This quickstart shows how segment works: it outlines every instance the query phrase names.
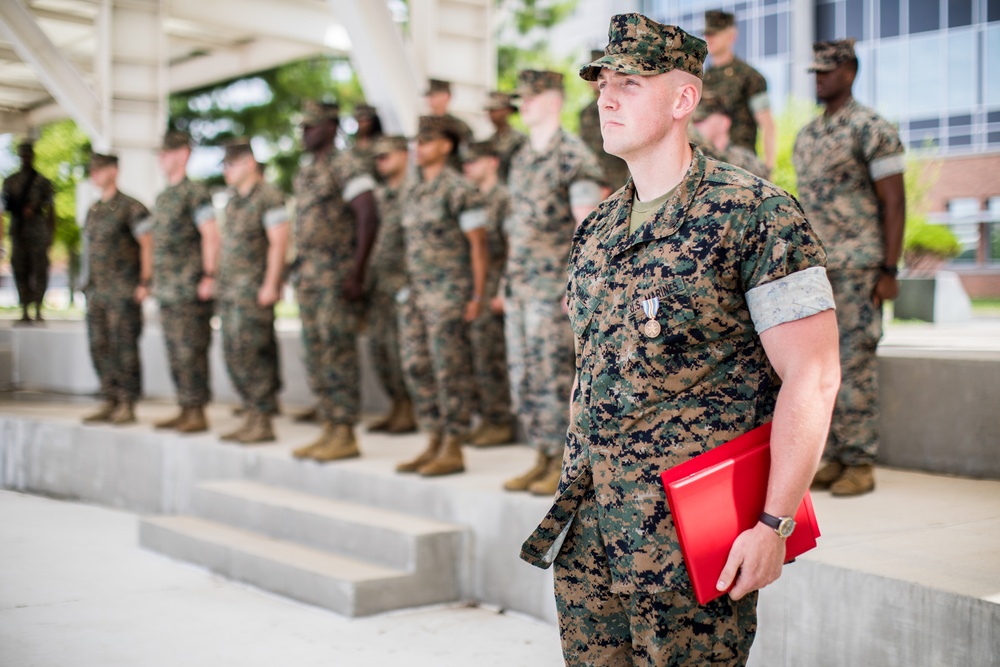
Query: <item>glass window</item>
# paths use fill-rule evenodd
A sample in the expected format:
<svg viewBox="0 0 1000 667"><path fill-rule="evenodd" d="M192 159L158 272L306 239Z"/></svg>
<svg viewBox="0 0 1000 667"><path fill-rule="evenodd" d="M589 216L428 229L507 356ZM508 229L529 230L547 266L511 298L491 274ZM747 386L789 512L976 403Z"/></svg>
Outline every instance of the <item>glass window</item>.
<svg viewBox="0 0 1000 667"><path fill-rule="evenodd" d="M932 119L911 120L909 124L910 130L918 130L935 129L940 126L940 122L938 118L930 118Z"/></svg>
<svg viewBox="0 0 1000 667"><path fill-rule="evenodd" d="M970 110L976 103L976 83L978 75L975 50L976 44L973 33L969 30L951 31L948 36L947 83L947 105L949 110Z"/></svg>
<svg viewBox="0 0 1000 667"><path fill-rule="evenodd" d="M746 20L737 20L737 27L739 35L734 50L736 55L743 60L749 60L748 53L751 39L750 22Z"/></svg>
<svg viewBox="0 0 1000 667"><path fill-rule="evenodd" d="M992 111L987 114L987 120L989 123L1000 122L1000 111Z"/></svg>
<svg viewBox="0 0 1000 667"><path fill-rule="evenodd" d="M880 28L879 35L884 38L896 36L900 34L900 0L879 0L879 6Z"/></svg>
<svg viewBox="0 0 1000 667"><path fill-rule="evenodd" d="M852 37L858 40L865 40L865 35L864 31L865 7L863 0L847 0L846 5L846 30L845 37Z"/></svg>
<svg viewBox="0 0 1000 667"><path fill-rule="evenodd" d="M902 47L896 39L888 43L883 43L875 53L876 60L874 93L876 97L876 107L887 119L896 120L900 118L902 110L906 108L905 90L902 84Z"/></svg>
<svg viewBox="0 0 1000 667"><path fill-rule="evenodd" d="M816 30L817 41L824 41L837 39L836 12L836 5L831 3L818 5L815 12Z"/></svg>
<svg viewBox="0 0 1000 667"><path fill-rule="evenodd" d="M948 143L950 147L961 147L970 146L972 143L972 137L969 135L961 135L957 136L953 136L949 137Z"/></svg>
<svg viewBox="0 0 1000 667"><path fill-rule="evenodd" d="M963 126L972 125L972 116L967 114L964 115L952 116L948 118L948 126L950 127Z"/></svg>
<svg viewBox="0 0 1000 667"><path fill-rule="evenodd" d="M987 21L991 22L1000 20L1000 0L988 0L987 11Z"/></svg>
<svg viewBox="0 0 1000 667"><path fill-rule="evenodd" d="M972 22L972 0L948 0L948 27L958 27L970 25Z"/></svg>
<svg viewBox="0 0 1000 667"><path fill-rule="evenodd" d="M987 27L985 42L986 57L985 62L986 73L985 92L985 102L987 106L995 107L1000 105L1000 25Z"/></svg>
<svg viewBox="0 0 1000 667"><path fill-rule="evenodd" d="M943 32L926 36L914 37L909 40L909 70L908 74L909 106L908 110L914 117L937 115L943 102L939 91L943 89L945 83L943 79L944 49Z"/></svg>
<svg viewBox="0 0 1000 667"><path fill-rule="evenodd" d="M925 32L939 29L940 25L940 0L909 0L909 31L911 34Z"/></svg>
<svg viewBox="0 0 1000 667"><path fill-rule="evenodd" d="M764 56L772 56L778 54L779 50L779 40L778 15L773 14L764 16L763 21L763 30L764 52Z"/></svg>

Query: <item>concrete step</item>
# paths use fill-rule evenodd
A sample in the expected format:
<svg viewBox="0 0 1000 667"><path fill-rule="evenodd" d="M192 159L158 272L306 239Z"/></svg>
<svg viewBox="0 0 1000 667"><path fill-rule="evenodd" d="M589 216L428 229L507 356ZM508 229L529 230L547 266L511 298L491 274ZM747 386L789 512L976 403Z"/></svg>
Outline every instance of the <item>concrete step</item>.
<svg viewBox="0 0 1000 667"><path fill-rule="evenodd" d="M267 537L254 532L197 517L171 516L143 518L140 523L140 546L168 556L200 565L227 577L250 584L265 590L328 609L347 616L363 616L400 608L455 601L458 589L445 589L429 585L420 575L378 565L286 541Z"/></svg>
<svg viewBox="0 0 1000 667"><path fill-rule="evenodd" d="M277 539L287 540L408 572L418 572L435 580L435 585L446 586L449 580L457 581L459 556L466 531L462 526L354 503L332 499L241 479L199 482L194 495L194 513L203 518L258 532Z"/></svg>

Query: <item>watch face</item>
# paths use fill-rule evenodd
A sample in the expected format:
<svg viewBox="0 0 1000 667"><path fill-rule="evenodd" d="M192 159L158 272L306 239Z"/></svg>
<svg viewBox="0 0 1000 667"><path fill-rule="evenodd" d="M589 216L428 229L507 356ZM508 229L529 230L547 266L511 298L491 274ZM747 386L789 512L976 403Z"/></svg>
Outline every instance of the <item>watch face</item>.
<svg viewBox="0 0 1000 667"><path fill-rule="evenodd" d="M795 521L790 517L782 518L776 530L778 534L781 538L787 538L792 534L795 528Z"/></svg>

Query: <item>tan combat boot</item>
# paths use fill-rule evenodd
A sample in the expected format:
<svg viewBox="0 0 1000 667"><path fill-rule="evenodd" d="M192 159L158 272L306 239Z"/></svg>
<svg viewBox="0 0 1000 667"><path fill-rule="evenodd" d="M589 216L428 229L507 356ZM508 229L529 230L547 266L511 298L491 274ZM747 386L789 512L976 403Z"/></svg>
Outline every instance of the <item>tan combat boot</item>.
<svg viewBox="0 0 1000 667"><path fill-rule="evenodd" d="M319 421L319 412L318 407L314 406L300 413L296 414L293 418L294 422L305 423L315 423Z"/></svg>
<svg viewBox="0 0 1000 667"><path fill-rule="evenodd" d="M536 463L529 471L517 477L510 479L504 483L503 488L508 491L526 491L532 483L542 478L548 470L550 463L551 457L541 452L538 452Z"/></svg>
<svg viewBox="0 0 1000 667"><path fill-rule="evenodd" d="M440 476L465 472L464 461L461 448L462 441L460 436L452 434L445 436L443 444L435 458L418 468L417 472L423 477Z"/></svg>
<svg viewBox="0 0 1000 667"><path fill-rule="evenodd" d="M436 457L441 447L442 439L440 434L435 433L430 436L427 447L414 459L397 465L396 471L400 473L412 473L417 471Z"/></svg>
<svg viewBox="0 0 1000 667"><path fill-rule="evenodd" d="M272 428L270 416L253 410L250 423L248 427L239 437L238 441L242 444L256 444L260 443L271 442L276 439Z"/></svg>
<svg viewBox="0 0 1000 667"><path fill-rule="evenodd" d="M408 398L397 402L392 418L386 429L387 432L393 434L401 434L417 432L417 424L412 403Z"/></svg>
<svg viewBox="0 0 1000 667"><path fill-rule="evenodd" d="M129 402L120 402L107 420L114 425L125 425L135 423L136 421L133 404Z"/></svg>
<svg viewBox="0 0 1000 667"><path fill-rule="evenodd" d="M203 432L208 430L208 425L203 406L186 408L180 421L175 428L180 433L194 433Z"/></svg>
<svg viewBox="0 0 1000 667"><path fill-rule="evenodd" d="M360 452L351 424L334 424L331 429L325 443L321 446L311 451L308 457L320 462L328 462L360 457Z"/></svg>
<svg viewBox="0 0 1000 667"><path fill-rule="evenodd" d="M528 491L534 495L543 496L552 496L556 493L561 475L562 462L561 457L554 457L550 459L545 473L528 486Z"/></svg>
<svg viewBox="0 0 1000 667"><path fill-rule="evenodd" d="M159 429L175 429L185 418L188 412L188 408L181 407L178 413L174 417L154 422L154 428Z"/></svg>
<svg viewBox="0 0 1000 667"><path fill-rule="evenodd" d="M387 432L398 410L398 402L394 401L391 406L388 412L383 416L370 423L367 427L367 432Z"/></svg>
<svg viewBox="0 0 1000 667"><path fill-rule="evenodd" d="M95 412L84 417L82 421L86 424L95 423L108 422L111 416L115 411L117 407L117 402L112 400L108 400Z"/></svg>
<svg viewBox="0 0 1000 667"><path fill-rule="evenodd" d="M294 458L310 458L313 451L320 449L326 445L332 436L334 427L332 423L326 422L323 426L322 431L318 438L310 443L295 449L292 453Z"/></svg>
<svg viewBox="0 0 1000 667"><path fill-rule="evenodd" d="M474 446L479 447L489 447L513 443L514 439L514 430L510 424L489 424L483 423L470 438L469 443Z"/></svg>
<svg viewBox="0 0 1000 667"><path fill-rule="evenodd" d="M840 478L844 471L845 467L840 461L830 460L821 466L814 476L810 487L815 490L823 490L827 489Z"/></svg>
<svg viewBox="0 0 1000 667"><path fill-rule="evenodd" d="M841 497L861 495L873 491L875 484L872 464L853 466L847 466L841 476L830 487L832 495Z"/></svg>
<svg viewBox="0 0 1000 667"><path fill-rule="evenodd" d="M243 434L245 432L252 426L252 422L255 420L255 416L253 412L247 412L245 415L244 422L235 430L227 433L220 436L220 440L228 442L240 442Z"/></svg>

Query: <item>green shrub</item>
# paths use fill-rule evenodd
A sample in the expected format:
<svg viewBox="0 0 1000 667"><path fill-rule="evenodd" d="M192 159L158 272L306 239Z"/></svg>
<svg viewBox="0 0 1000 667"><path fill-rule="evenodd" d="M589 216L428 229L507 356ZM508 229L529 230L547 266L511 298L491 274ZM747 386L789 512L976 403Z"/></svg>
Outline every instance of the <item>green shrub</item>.
<svg viewBox="0 0 1000 667"><path fill-rule="evenodd" d="M918 217L908 220L904 236L904 251L908 253L933 255L946 260L957 256L961 253L963 248L959 240L948 226L940 224L930 224L925 218Z"/></svg>

